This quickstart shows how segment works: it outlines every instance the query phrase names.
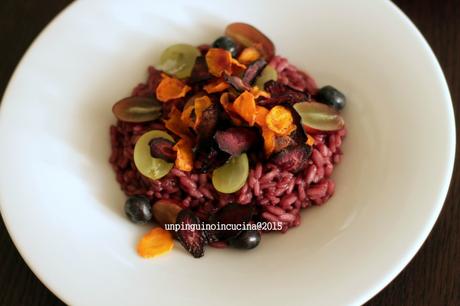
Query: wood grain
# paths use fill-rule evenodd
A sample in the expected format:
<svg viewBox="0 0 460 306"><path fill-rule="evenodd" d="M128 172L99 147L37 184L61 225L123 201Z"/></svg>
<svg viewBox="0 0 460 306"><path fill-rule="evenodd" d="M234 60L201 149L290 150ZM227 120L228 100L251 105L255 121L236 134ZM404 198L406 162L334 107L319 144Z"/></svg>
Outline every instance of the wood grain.
<svg viewBox="0 0 460 306"><path fill-rule="evenodd" d="M385 288L365 305L460 305L460 243L459 239L460 225L460 171L456 154L456 165L449 193L440 216L433 230L421 249L405 269ZM426 38L437 56L446 76L450 89L456 114L456 119L460 122L457 111L460 103L460 1L456 0L437 1L433 0L399 0L395 3L411 18ZM38 34L59 12L72 1L66 0L29 1L25 0L0 0L0 9L0 92L3 93L9 79L21 57ZM36 277L27 266L13 244L2 221L0 221L0 305L64 305Z"/></svg>

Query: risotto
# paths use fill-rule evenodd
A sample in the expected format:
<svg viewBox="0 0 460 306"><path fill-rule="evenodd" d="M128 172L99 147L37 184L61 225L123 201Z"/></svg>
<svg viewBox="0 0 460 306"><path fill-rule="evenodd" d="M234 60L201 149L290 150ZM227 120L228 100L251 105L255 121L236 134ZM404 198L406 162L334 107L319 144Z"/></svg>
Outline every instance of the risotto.
<svg viewBox="0 0 460 306"><path fill-rule="evenodd" d="M125 212L133 222L142 223L154 221L158 226L147 233L139 242L138 251L142 257L153 257L171 251L174 237L195 257L203 257L205 245L251 249L259 244L262 232L285 231L301 224L301 210L314 205L322 205L334 194L335 184L331 177L335 167L342 159L342 142L347 133L340 111L345 105L345 96L331 85L318 88L313 78L276 54L274 45L263 33L248 24L234 23L227 26L225 34L210 45L205 44L197 47L186 44L178 44L168 47L163 53L157 65L149 67L147 81L136 86L130 96L117 102L112 108L118 123L110 127L112 153L110 159L117 181L128 198L125 204ZM247 225L237 229L225 229L209 226L222 224ZM180 225L171 229L171 224Z"/></svg>

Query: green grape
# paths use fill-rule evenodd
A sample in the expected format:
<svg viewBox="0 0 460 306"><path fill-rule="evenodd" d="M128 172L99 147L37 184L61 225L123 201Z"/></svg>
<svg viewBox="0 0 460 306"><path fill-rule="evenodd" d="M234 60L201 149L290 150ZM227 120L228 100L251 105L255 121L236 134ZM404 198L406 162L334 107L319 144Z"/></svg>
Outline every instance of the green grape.
<svg viewBox="0 0 460 306"><path fill-rule="evenodd" d="M302 102L294 104L294 108L301 118L301 123L306 130L329 131L334 131L342 129L344 126L344 122L343 118L339 115L338 111L331 107L327 105L321 103L315 102Z"/></svg>
<svg viewBox="0 0 460 306"><path fill-rule="evenodd" d="M134 162L136 166L140 173L149 178L155 180L159 179L169 173L172 168L174 164L173 163L169 163L162 159L152 157L150 151L150 147L149 143L152 139L161 137L166 139L170 141L175 141L170 135L163 131L158 130L154 130L145 133L140 137L136 143L134 150Z"/></svg>
<svg viewBox="0 0 460 306"><path fill-rule="evenodd" d="M212 176L212 181L213 185L217 191L224 193L233 193L237 191L243 187L247 179L249 171L249 164L247 155L244 153L240 155L230 158L228 162L222 166L214 170Z"/></svg>
<svg viewBox="0 0 460 306"><path fill-rule="evenodd" d="M171 46L164 50L160 58L160 63L156 68L165 72L178 78L183 79L189 77L195 64L196 59L200 54L199 50L195 47L191 45L185 44L176 44Z"/></svg>
<svg viewBox="0 0 460 306"><path fill-rule="evenodd" d="M256 82L255 84L258 88L263 90L264 88L264 84L269 81L272 80L276 81L278 78L278 74L276 70L271 66L267 65L262 71L260 75L256 80Z"/></svg>

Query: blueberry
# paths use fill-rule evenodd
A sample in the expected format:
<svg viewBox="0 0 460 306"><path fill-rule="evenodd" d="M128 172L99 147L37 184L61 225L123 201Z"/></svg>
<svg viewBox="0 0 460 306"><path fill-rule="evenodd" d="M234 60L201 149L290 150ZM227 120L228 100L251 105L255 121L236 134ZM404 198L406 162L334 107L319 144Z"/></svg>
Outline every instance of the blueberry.
<svg viewBox="0 0 460 306"><path fill-rule="evenodd" d="M214 41L212 45L215 48L220 48L224 49L228 51L232 54L233 58L237 56L237 47L234 41L230 38L226 36L221 36Z"/></svg>
<svg viewBox="0 0 460 306"><path fill-rule="evenodd" d="M345 95L335 88L329 85L323 87L317 92L316 96L316 100L321 103L329 105L338 110L340 110L344 108L346 104L346 99Z"/></svg>
<svg viewBox="0 0 460 306"><path fill-rule="evenodd" d="M246 230L248 231L243 231L237 236L236 237L229 240L229 244L234 247L240 249L252 249L256 247L257 247L260 242L261 238L261 236L259 232L254 230Z"/></svg>
<svg viewBox="0 0 460 306"><path fill-rule="evenodd" d="M124 210L126 214L132 222L137 223L145 223L151 220L152 218L151 204L148 198L144 196L131 196L126 200Z"/></svg>

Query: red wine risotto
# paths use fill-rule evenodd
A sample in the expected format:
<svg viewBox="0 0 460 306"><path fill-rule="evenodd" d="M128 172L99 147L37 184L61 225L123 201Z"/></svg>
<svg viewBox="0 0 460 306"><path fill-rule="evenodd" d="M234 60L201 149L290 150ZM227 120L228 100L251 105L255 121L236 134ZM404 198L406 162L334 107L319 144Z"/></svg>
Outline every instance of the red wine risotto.
<svg viewBox="0 0 460 306"><path fill-rule="evenodd" d="M331 85L318 88L313 78L307 73L298 69L286 59L276 54L275 46L267 36L251 25L243 23L232 23L226 27L224 34L212 43L197 46L181 43L167 47L155 65L148 67L148 79L134 88L132 94L114 104L112 110L118 122L110 128L112 151L110 161L122 190L128 197L123 208L130 220L136 223L152 223L152 229L142 237L137 247L140 256L147 258L164 254L172 250L174 238L194 257L203 257L206 245L223 248L228 246L243 249L252 249L259 245L263 233L275 231L285 232L301 224L301 210L314 205L323 205L334 194L335 184L331 177L335 167L342 159L342 143L346 133L345 124L340 112L346 104L345 95Z"/></svg>

